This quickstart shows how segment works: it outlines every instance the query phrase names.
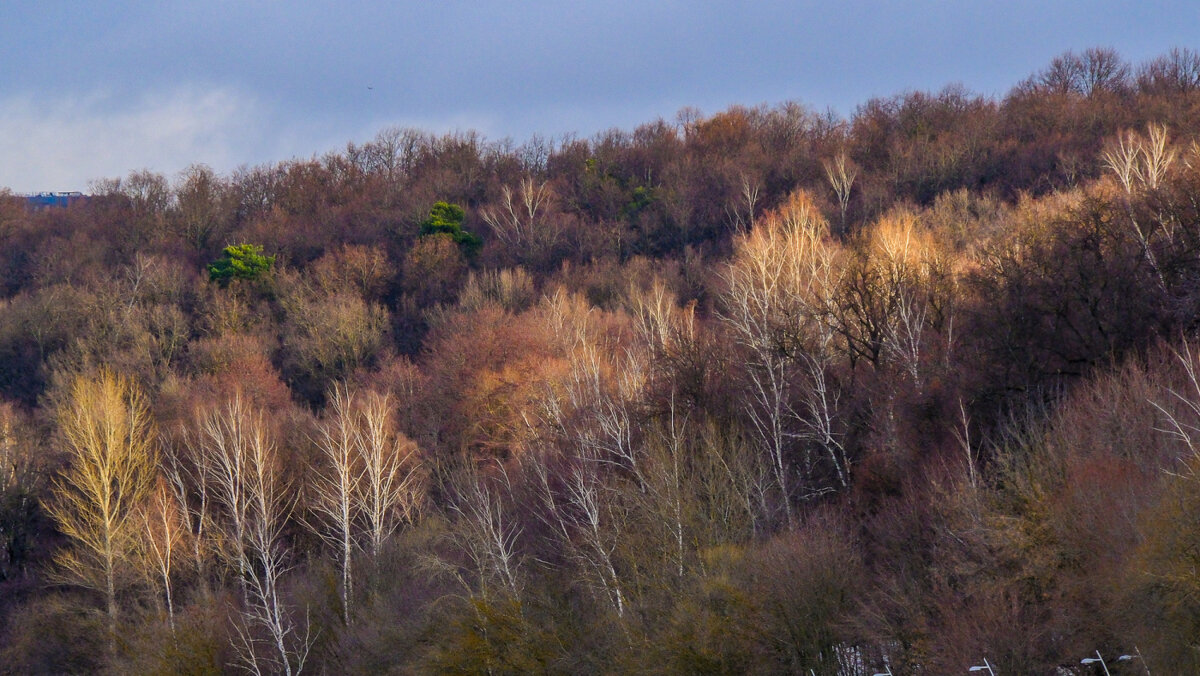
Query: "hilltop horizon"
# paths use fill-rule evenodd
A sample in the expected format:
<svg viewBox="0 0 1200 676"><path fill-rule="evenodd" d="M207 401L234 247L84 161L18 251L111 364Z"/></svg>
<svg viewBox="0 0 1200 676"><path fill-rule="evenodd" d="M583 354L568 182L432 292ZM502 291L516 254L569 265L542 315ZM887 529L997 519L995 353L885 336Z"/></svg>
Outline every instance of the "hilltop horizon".
<svg viewBox="0 0 1200 676"><path fill-rule="evenodd" d="M934 92L953 82L990 99L1002 97L1018 81L1064 51L1111 47L1131 62L1145 62L1173 45L1191 47L1200 30L1200 14L1195 5L1177 0L1147 4L1128 0L986 3L921 1L904 3L718 2L684 8L674 3L611 2L585 8L554 3L452 3L447 6L373 2L223 3L180 7L125 0L96 8L18 0L0 7L0 25L13 27L2 49L9 67L0 73L0 182L14 191L87 190L87 183L145 169L172 176L196 162L223 172L334 152L348 142L364 143L387 126L411 127L439 134L472 129L492 140L575 135L586 138L610 128L630 129L692 106L710 115L736 105L795 102L848 119L858 105L908 91Z"/></svg>

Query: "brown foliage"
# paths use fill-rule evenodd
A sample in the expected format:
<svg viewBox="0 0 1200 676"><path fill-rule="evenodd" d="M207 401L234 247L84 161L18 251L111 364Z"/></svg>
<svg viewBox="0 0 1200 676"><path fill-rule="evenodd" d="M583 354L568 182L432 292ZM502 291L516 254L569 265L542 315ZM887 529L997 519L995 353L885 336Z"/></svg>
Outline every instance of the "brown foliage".
<svg viewBox="0 0 1200 676"><path fill-rule="evenodd" d="M0 671L220 670L233 666L327 670L791 671L956 673L986 657L1002 673L1048 673L1100 648L1106 656L1142 647L1151 670L1195 671L1197 510L1195 435L1200 419L1192 334L1200 312L1200 164L1197 54L1181 48L1134 69L1109 49L1064 54L1000 99L953 87L868 101L846 120L792 103L678 116L588 138L490 143L471 131L441 136L397 128L328 156L219 175L193 166L173 184L146 170L97 185L95 195L62 209L28 210L21 199L0 193L0 394L0 499L0 575L6 615ZM85 595L56 597L32 562L83 551L64 510L86 463L68 452L57 492L63 540L39 522L55 457L41 443L90 410L76 400L78 379L135 381L154 405L131 407L167 431L162 472L170 489L135 511L138 534L116 537L113 590L132 639L101 664ZM205 282L203 267L225 243L251 241L281 255L272 283L224 290ZM368 436L388 469L420 479L408 505L368 526L363 504ZM470 230L486 235L482 253L468 261L449 237L417 235L431 202L464 204ZM342 530L313 518L329 501L337 422L345 429ZM237 515L256 475L270 508ZM239 457L244 477L219 486L217 467ZM324 535L340 547L341 569L325 560Z"/></svg>

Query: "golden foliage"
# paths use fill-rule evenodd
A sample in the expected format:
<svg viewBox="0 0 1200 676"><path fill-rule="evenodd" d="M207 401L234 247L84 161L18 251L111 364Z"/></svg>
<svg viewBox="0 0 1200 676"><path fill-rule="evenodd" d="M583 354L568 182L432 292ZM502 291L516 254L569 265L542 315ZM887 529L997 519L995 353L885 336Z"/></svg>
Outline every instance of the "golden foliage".
<svg viewBox="0 0 1200 676"><path fill-rule="evenodd" d="M114 631L117 611L116 598L123 573L127 571L141 523L137 516L139 508L152 486L155 463L155 433L146 398L129 379L104 370L96 377L78 376L72 383L67 400L58 412L63 446L70 459L70 466L54 485L55 498L49 509L61 532L71 540L71 546L56 559L65 578L73 583L102 592L107 599L110 631Z"/></svg>

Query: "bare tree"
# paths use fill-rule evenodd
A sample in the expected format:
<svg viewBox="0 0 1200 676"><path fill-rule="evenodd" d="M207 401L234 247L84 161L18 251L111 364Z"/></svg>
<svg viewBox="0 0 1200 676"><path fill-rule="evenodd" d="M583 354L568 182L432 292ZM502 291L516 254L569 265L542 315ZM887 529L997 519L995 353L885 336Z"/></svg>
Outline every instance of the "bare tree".
<svg viewBox="0 0 1200 676"><path fill-rule="evenodd" d="M1169 143L1168 132L1164 125L1151 123L1147 129L1147 139L1143 146L1140 178L1148 190L1156 190L1173 165L1177 155L1173 146Z"/></svg>
<svg viewBox="0 0 1200 676"><path fill-rule="evenodd" d="M787 520L792 523L793 482L788 449L802 431L797 428L799 414L813 416L802 424L811 431L826 428L836 400L824 375L834 334L825 318L838 277L834 247L828 242L828 227L805 194L796 192L785 205L762 220L751 232L737 241L734 259L727 270L720 317L747 354L746 370L751 393L746 412L770 462ZM811 376L813 388L807 392L806 413L798 413L792 406L794 391L792 371L798 365ZM841 482L848 481L846 462L835 462ZM812 469L812 459L806 455L804 469L807 475Z"/></svg>
<svg viewBox="0 0 1200 676"><path fill-rule="evenodd" d="M1138 186L1139 165L1141 156L1141 142L1136 132L1128 131L1118 134L1116 144L1103 152L1101 156L1105 166L1111 170L1119 182L1126 194L1131 194Z"/></svg>
<svg viewBox="0 0 1200 676"><path fill-rule="evenodd" d="M319 427L317 443L324 459L323 471L313 483L315 508L324 527L314 528L318 534L338 548L342 578L343 621L349 624L352 613L354 553L368 545L373 556L378 556L385 541L401 524L414 521L419 512L424 486L414 444L394 429L391 396L372 392L359 397L341 383L330 393L326 419Z"/></svg>
<svg viewBox="0 0 1200 676"><path fill-rule="evenodd" d="M1071 50L1054 58L1049 66L1038 75L1037 82L1041 89L1057 94L1084 94L1083 78L1085 68L1082 59Z"/></svg>
<svg viewBox="0 0 1200 676"><path fill-rule="evenodd" d="M1103 163L1114 175L1125 193L1125 201L1130 222L1148 264L1156 275L1161 289L1167 291L1166 282L1155 253L1153 240L1156 230L1162 233L1169 243L1174 237L1173 225L1168 219L1158 218L1153 226L1144 226L1139 220L1133 206L1133 197L1143 192L1156 190L1173 166L1177 153L1169 142L1166 128L1162 125L1150 124L1146 138L1129 129L1118 134L1116 142L1103 152L1101 156Z"/></svg>
<svg viewBox="0 0 1200 676"><path fill-rule="evenodd" d="M837 385L830 376L832 360L829 350L812 352L799 355L803 386L798 407L789 409L789 413L798 423L798 438L806 442L827 458L834 473L838 488L847 488L850 483L850 462L839 426L838 414L841 392ZM806 447L804 457L804 469L809 479L815 473L816 463L812 452ZM823 486L814 486L809 489L812 493L820 494L828 489Z"/></svg>
<svg viewBox="0 0 1200 676"><path fill-rule="evenodd" d="M1130 75L1130 67L1113 48L1094 48L1083 51L1081 82L1085 95L1093 96L1099 92L1120 93L1126 91L1129 85Z"/></svg>
<svg viewBox="0 0 1200 676"><path fill-rule="evenodd" d="M203 453L188 453L190 442L188 428L182 428L178 439L164 443L164 462L161 470L177 506L178 515L187 534L185 539L191 544L192 565L196 571L202 593L209 594L208 560L213 550L211 527L211 500L209 482L210 471L205 463L208 457Z"/></svg>
<svg viewBox="0 0 1200 676"><path fill-rule="evenodd" d="M632 349L607 351L589 340L583 340L571 355L571 369L564 390L566 407L559 414L566 414L554 424L564 432L564 438L596 462L622 468L631 472L641 488L645 483L640 454L634 440L637 424L631 409L645 383L646 371L645 356Z"/></svg>
<svg viewBox="0 0 1200 676"><path fill-rule="evenodd" d="M368 171L381 174L390 185L394 185L411 171L420 154L432 143L433 139L426 133L412 128L402 128L393 126L380 131L372 142L361 148L365 166Z"/></svg>
<svg viewBox="0 0 1200 676"><path fill-rule="evenodd" d="M969 484L975 490L978 486L978 478L976 452L970 433L971 421L964 403L960 397L958 404L960 414L959 425L954 431L954 436L963 450Z"/></svg>
<svg viewBox="0 0 1200 676"><path fill-rule="evenodd" d="M760 186L758 182L753 180L745 174L741 175L741 195L747 207L747 226L754 223L756 206L760 200Z"/></svg>
<svg viewBox="0 0 1200 676"><path fill-rule="evenodd" d="M486 207L480 210L480 215L501 241L517 250L524 248L539 250L554 246L560 234L556 222L544 217L554 198L554 192L546 182L535 183L532 177L522 178L516 190L507 185L502 187L502 197L499 205Z"/></svg>
<svg viewBox="0 0 1200 676"><path fill-rule="evenodd" d="M739 201L730 200L734 203L725 207L728 222L734 232L740 233L751 227L755 219L756 209L761 197L761 186L759 182L743 172L740 176L741 189L738 195ZM744 204L746 213L744 218L741 209Z"/></svg>
<svg viewBox="0 0 1200 676"><path fill-rule="evenodd" d="M61 532L71 540L72 545L56 559L67 581L101 592L106 602L110 650L115 652L120 578L129 565L136 546L140 522L138 512L152 485L155 460L153 426L145 397L130 380L110 372L103 372L96 377L79 376L72 382L67 400L58 412L63 445L70 458L70 466L54 484L54 499L49 508Z"/></svg>
<svg viewBox="0 0 1200 676"><path fill-rule="evenodd" d="M881 288L878 293L886 299L883 304L885 308L883 352L904 371L919 389L922 383L920 370L923 342L929 311L929 300L935 254L927 236L917 232L917 224L912 214L902 213L886 217L876 224L872 233L872 245L869 253Z"/></svg>
<svg viewBox="0 0 1200 676"><path fill-rule="evenodd" d="M763 516L769 513L769 490L772 482L770 469L767 464L760 461L756 449L744 442L739 431L717 421L709 420L700 426L698 444L700 453L694 455L696 478L702 490L702 518L697 522L709 531L711 540L720 543L739 540L746 537L760 535L763 529Z"/></svg>
<svg viewBox="0 0 1200 676"><path fill-rule="evenodd" d="M585 460L574 465L565 482L567 501L572 509L568 511L561 511L556 515L563 526L570 523L575 533L581 558L588 563L606 596L620 619L624 617L626 604L622 581L614 564L614 554L619 538L619 521L609 518L608 501L604 499L606 491L596 464Z"/></svg>
<svg viewBox="0 0 1200 676"><path fill-rule="evenodd" d="M1177 157L1177 152L1170 143L1166 126L1151 123L1146 130L1148 134L1144 137L1132 130L1126 130L1118 134L1116 143L1100 154L1104 165L1112 171L1127 195L1149 190L1156 190L1167 175Z"/></svg>
<svg viewBox="0 0 1200 676"><path fill-rule="evenodd" d="M0 494L20 485L18 470L21 464L21 457L18 451L17 438L14 429L13 419L14 417L12 404L4 403L0 405Z"/></svg>
<svg viewBox="0 0 1200 676"><path fill-rule="evenodd" d="M287 569L282 530L294 506L294 499L287 495L280 476L275 443L270 437L261 413L254 410L237 395L223 407L209 413L201 421L203 436L201 451L205 456L214 498L221 506L223 519L218 523L228 544L227 554L238 571L244 599L243 621L235 626L238 636L238 654L244 666L254 673L281 672L291 676L302 671L310 646L307 628L302 629L285 608L280 597L280 582ZM265 632L274 657L260 655L258 630Z"/></svg>
<svg viewBox="0 0 1200 676"><path fill-rule="evenodd" d="M584 574L584 580L612 609L619 620L625 617L626 603L623 581L616 568L614 555L619 542L620 522L612 517L611 493L603 482L602 464L585 449L581 449L582 455L570 458L563 458L552 448L522 456L523 466L536 483L539 502L538 516ZM554 471L551 464L563 464L563 471Z"/></svg>
<svg viewBox="0 0 1200 676"><path fill-rule="evenodd" d="M211 168L203 165L191 165L182 172L174 191L175 208L172 213L174 230L197 252L206 252L209 246L222 236L232 211L229 190Z"/></svg>
<svg viewBox="0 0 1200 676"><path fill-rule="evenodd" d="M236 571L236 578L244 600L250 594L247 585L251 556L248 546L249 521L252 517L248 492L248 453L246 449L253 431L247 428L252 424L248 407L239 395L222 407L208 412L198 421L200 466L214 504L220 511L214 518L213 527L219 530L220 554Z"/></svg>
<svg viewBox="0 0 1200 676"><path fill-rule="evenodd" d="M763 515L770 511L766 505L771 479L761 471L767 466L755 461L746 446L727 439L710 425L705 428L705 440L694 448L687 444L692 431L691 412L681 411L673 393L665 417L643 441L639 463L646 466L648 509L669 531L668 535L674 542L676 571L681 575L684 562L683 538L686 530L685 510L701 510L706 516L699 521L715 541L724 542L732 534L758 531ZM627 302L639 348L645 352L646 370L652 370L656 362L669 361L687 344L696 342L698 328L693 305L680 309L675 297L661 280L655 279L647 290L631 283Z"/></svg>
<svg viewBox="0 0 1200 676"><path fill-rule="evenodd" d="M843 150L829 160L825 160L823 164L826 176L838 200L840 211L840 222L841 232L846 232L846 214L852 188L858 173L859 169Z"/></svg>
<svg viewBox="0 0 1200 676"><path fill-rule="evenodd" d="M141 513L144 532L142 543L144 557L161 584L167 611L168 624L172 634L175 635L175 612L173 588L173 577L179 564L176 552L185 545L185 540L189 533L168 480L160 476Z"/></svg>
<svg viewBox="0 0 1200 676"><path fill-rule="evenodd" d="M1069 51L1054 58L1049 66L1030 82L1041 90L1056 94L1073 94L1090 97L1102 93L1122 93L1129 87L1130 69L1116 51L1109 48L1088 48L1081 56Z"/></svg>
<svg viewBox="0 0 1200 676"><path fill-rule="evenodd" d="M390 395L370 392L364 396L360 410L361 417L357 449L361 457L362 477L356 498L359 510L365 515L367 538L372 554L378 556L384 543L402 524L415 522L420 514L425 495L426 477L420 462L416 444L396 429L393 400Z"/></svg>
<svg viewBox="0 0 1200 676"><path fill-rule="evenodd" d="M1200 472L1200 467L1194 465L1200 458L1200 428L1195 421L1200 419L1200 366L1188 343L1184 342L1181 350L1174 350L1175 358L1182 366L1188 388L1183 391L1170 388L1169 392L1175 400L1183 406L1188 416L1172 414L1169 404L1150 401L1167 420L1170 426L1157 430L1171 435L1185 444L1189 452L1190 458L1186 459L1187 469L1193 474Z"/></svg>
<svg viewBox="0 0 1200 676"><path fill-rule="evenodd" d="M1185 48L1172 48L1168 53L1145 64L1139 69L1137 80L1139 88L1145 92L1159 94L1185 94L1200 89L1200 54L1194 50Z"/></svg>
<svg viewBox="0 0 1200 676"><path fill-rule="evenodd" d="M338 548L342 578L342 600L343 622L349 626L353 593L352 557L355 546L356 525L358 506L356 502L362 475L358 452L359 436L354 412L355 402L353 395L342 385L336 385L332 391L327 406L327 417L318 428L317 445L323 457L324 465L311 485L314 496L314 507L324 526L313 529L320 535Z"/></svg>
<svg viewBox="0 0 1200 676"><path fill-rule="evenodd" d="M689 423L688 415L679 413L673 395L668 410L667 419L652 438L653 442L648 445L650 460L650 480L647 493L653 500L652 514L664 526L673 545L675 572L680 580L684 576L687 553L685 546L685 534L692 486L688 476L685 442Z"/></svg>
<svg viewBox="0 0 1200 676"><path fill-rule="evenodd" d="M489 477L471 464L455 474L449 507L456 520L451 539L458 549L467 556L478 579L479 592L487 598L496 587L514 600L519 600L524 586L521 571L521 559L515 547L522 530L512 522L504 503L505 494L511 494L512 484L503 466L497 463L495 473ZM476 592L472 582L459 575L459 579L470 594Z"/></svg>

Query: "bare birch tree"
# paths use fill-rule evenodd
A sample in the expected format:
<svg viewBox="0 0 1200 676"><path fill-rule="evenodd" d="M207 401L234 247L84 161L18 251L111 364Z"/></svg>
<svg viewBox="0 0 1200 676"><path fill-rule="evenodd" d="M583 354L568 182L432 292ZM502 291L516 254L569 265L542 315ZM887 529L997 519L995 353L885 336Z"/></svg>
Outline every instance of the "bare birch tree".
<svg viewBox="0 0 1200 676"><path fill-rule="evenodd" d="M858 174L858 168L843 150L829 160L824 160L823 165L826 176L837 198L840 209L840 221L841 233L846 231L846 215L852 188Z"/></svg>
<svg viewBox="0 0 1200 676"><path fill-rule="evenodd" d="M360 410L361 418L357 448L361 458L362 476L357 497L358 509L364 515L367 539L372 555L378 556L386 539L404 524L415 522L420 515L426 493L426 474L421 464L416 444L398 431L394 417L394 399L388 394L369 392L363 398Z"/></svg>
<svg viewBox="0 0 1200 676"><path fill-rule="evenodd" d="M583 580L613 611L619 620L624 618L627 606L622 578L615 565L615 554L619 541L619 521L613 518L609 501L612 495L603 482L602 465L593 457L583 455L572 458L560 458L552 447L522 457L523 468L533 479L539 502L538 517L547 527L556 541L583 573ZM561 464L565 467L560 471L552 470L552 464ZM580 449L584 455L590 452L585 449Z"/></svg>
<svg viewBox="0 0 1200 676"><path fill-rule="evenodd" d="M185 540L190 544L192 562L201 591L206 596L210 593L209 558L216 548L211 527L211 495L209 479L212 473L206 463L209 456L201 452L188 453L191 439L187 428L182 428L179 438L164 444L163 475L177 505L178 515L186 532Z"/></svg>
<svg viewBox="0 0 1200 676"><path fill-rule="evenodd" d="M756 208L761 198L761 184L743 172L740 177L741 190L737 200L731 200L732 204L725 205L727 220L734 233L742 233L754 224ZM744 205L746 213L743 218L742 209Z"/></svg>
<svg viewBox="0 0 1200 676"><path fill-rule="evenodd" d="M885 299L882 303L885 313L882 352L907 375L918 389L923 385L920 369L933 282L934 269L939 263L928 236L920 232L914 217L906 212L882 218L872 229L869 255L880 287L877 293Z"/></svg>
<svg viewBox="0 0 1200 676"><path fill-rule="evenodd" d="M688 417L679 413L673 396L671 397L667 419L662 428L656 429L648 448L650 459L648 494L652 499L651 514L664 528L670 541L675 573L680 580L684 576L687 554L685 543L692 487L688 474L685 444L688 422Z"/></svg>
<svg viewBox="0 0 1200 676"><path fill-rule="evenodd" d="M242 621L235 626L238 636L237 650L243 666L254 673L281 672L290 676L302 671L310 646L307 629L293 619L280 598L280 582L287 569L286 554L282 541L282 530L294 506L294 499L288 496L280 476L275 442L270 437L261 413L253 410L238 394L224 406L204 416L201 422L203 437L201 449L205 456L214 498L222 510L221 526L227 548L226 554L238 572L245 606ZM260 632L265 633L272 657L262 655Z"/></svg>
<svg viewBox="0 0 1200 676"><path fill-rule="evenodd" d="M793 474L788 449L801 433L798 422L811 430L827 429L837 400L824 378L834 334L825 318L838 277L835 249L828 239L828 228L805 193L797 192L778 210L767 215L751 232L735 241L735 257L726 270L720 317L747 354L746 369L751 395L745 409L771 466L785 516L792 523ZM795 390L792 372L798 364L812 379L803 414L792 407ZM837 458L834 465L843 486L848 480L848 464ZM813 470L812 458L806 455L803 462L806 475Z"/></svg>
<svg viewBox="0 0 1200 676"><path fill-rule="evenodd" d="M1142 225L1133 207L1133 196L1144 192L1156 190L1174 164L1177 154L1169 142L1167 130L1164 125L1150 124L1145 138L1131 129L1119 133L1115 142L1101 154L1102 164L1112 172L1125 194L1126 207L1130 222L1148 264L1157 277L1161 290L1167 291L1166 281L1159 264L1152 240L1156 229L1162 232L1168 243L1175 237L1171 221L1159 218L1153 226Z"/></svg>
<svg viewBox="0 0 1200 676"><path fill-rule="evenodd" d="M561 235L553 220L545 218L546 212L554 198L554 192L546 182L536 183L531 176L522 179L515 190L509 186L502 186L500 205L481 208L480 215L502 242L517 249L527 248L538 250L553 246Z"/></svg>
<svg viewBox="0 0 1200 676"><path fill-rule="evenodd" d="M95 377L79 376L72 382L67 400L58 412L63 443L71 464L54 485L54 500L48 508L62 533L70 539L72 545L56 559L65 580L102 593L106 603L110 651L115 651L118 614L118 595L124 573L128 571L137 544L140 522L137 514L153 483L155 461L154 444L155 434L146 399L131 381L108 371Z"/></svg>
<svg viewBox="0 0 1200 676"><path fill-rule="evenodd" d="M344 385L336 385L330 395L327 406L327 417L318 428L317 445L323 460L323 466L311 484L314 499L313 505L322 523L313 529L324 539L337 548L342 578L342 611L344 624L350 624L353 589L352 561L355 548L356 525L358 508L357 501L362 474L359 458L359 432L355 414L355 398Z"/></svg>
<svg viewBox="0 0 1200 676"><path fill-rule="evenodd" d="M477 578L478 592L486 598L492 595L495 589L515 600L519 600L523 589L523 577L521 573L521 559L515 547L522 531L512 520L505 507L505 495L511 493L512 485L502 465L497 464L495 475L490 477L472 465L460 470L454 477L449 510L456 520L450 538L457 548L466 555ZM459 575L459 580L470 593L476 593L476 588L469 580Z"/></svg>
<svg viewBox="0 0 1200 676"><path fill-rule="evenodd" d="M160 475L141 513L144 533L142 541L143 556L160 584L166 607L168 622L171 633L175 634L175 613L173 577L179 565L177 551L185 546L185 540L189 534L178 504L168 480Z"/></svg>
<svg viewBox="0 0 1200 676"><path fill-rule="evenodd" d="M416 519L424 493L424 485L414 444L394 428L391 396L372 392L360 397L343 385L336 385L330 396L326 418L319 427L317 443L324 460L323 470L313 483L314 505L322 523L315 531L338 549L342 576L343 621L348 624L352 614L354 553L367 545L373 556L378 556L386 539L402 524Z"/></svg>

